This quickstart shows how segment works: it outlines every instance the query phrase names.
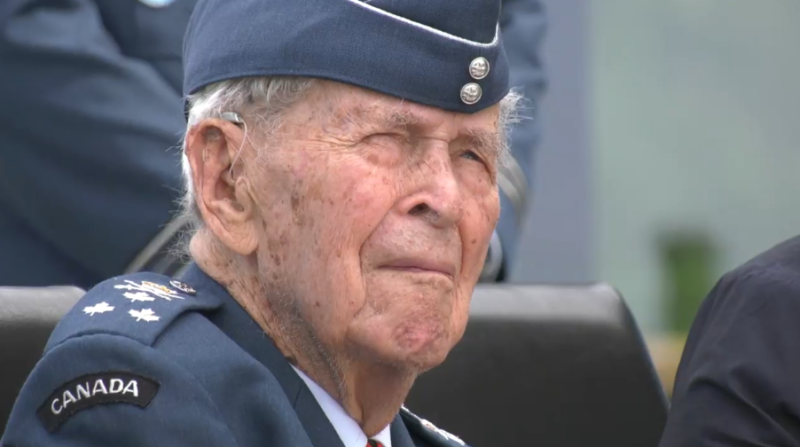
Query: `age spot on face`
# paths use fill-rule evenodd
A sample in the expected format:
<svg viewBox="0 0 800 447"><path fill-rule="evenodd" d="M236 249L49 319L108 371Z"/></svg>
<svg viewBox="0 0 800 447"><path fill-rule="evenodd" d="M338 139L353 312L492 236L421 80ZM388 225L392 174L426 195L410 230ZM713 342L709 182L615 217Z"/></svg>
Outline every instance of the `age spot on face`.
<svg viewBox="0 0 800 447"><path fill-rule="evenodd" d="M296 213L298 210L300 203L300 194L299 192L295 190L292 194L291 199L291 206L292 210Z"/></svg>

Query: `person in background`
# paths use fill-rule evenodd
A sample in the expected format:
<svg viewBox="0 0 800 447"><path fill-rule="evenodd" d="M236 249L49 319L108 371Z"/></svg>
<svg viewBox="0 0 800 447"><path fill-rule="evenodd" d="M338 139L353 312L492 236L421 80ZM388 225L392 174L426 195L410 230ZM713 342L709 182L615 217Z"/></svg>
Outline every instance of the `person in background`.
<svg viewBox="0 0 800 447"><path fill-rule="evenodd" d="M0 6L0 101L5 104L0 113L0 285L19 286L75 285L87 289L109 276L139 271L173 274L183 269L186 260L172 249L188 230L189 222L174 214L181 192L179 151L175 149L186 124L180 88L182 80L181 50L183 34L197 0L5 0ZM481 281L505 281L514 260L528 201L533 153L538 141L538 120L532 119L546 86L539 53L545 27L544 12L539 0L508 0L503 3L500 25L510 65L510 82L524 94L523 117L513 128L510 156L500 168L501 218L489 249Z"/></svg>
<svg viewBox="0 0 800 447"><path fill-rule="evenodd" d="M750 446L777 447L800 446L800 347L800 237L795 237L774 247L727 274L719 281L703 302L692 325L677 373L667 425L659 447L705 447Z"/></svg>
<svg viewBox="0 0 800 447"><path fill-rule="evenodd" d="M0 6L0 100L4 105L0 111L0 285L21 286L76 285L87 289L104 278L125 272L140 252L169 224L181 193L179 139L185 124L182 97L181 40L196 0L2 0Z"/></svg>
<svg viewBox="0 0 800 447"><path fill-rule="evenodd" d="M523 94L524 100L520 110L520 119L510 130L510 156L500 171L499 185L501 194L501 215L496 234L495 242L490 250L481 281L507 281L515 260L533 189L533 170L535 155L539 146L541 129L538 110L546 90L546 75L541 57L541 49L546 33L546 15L542 2L538 0L503 0L500 25L505 48L509 62L510 79L511 85Z"/></svg>

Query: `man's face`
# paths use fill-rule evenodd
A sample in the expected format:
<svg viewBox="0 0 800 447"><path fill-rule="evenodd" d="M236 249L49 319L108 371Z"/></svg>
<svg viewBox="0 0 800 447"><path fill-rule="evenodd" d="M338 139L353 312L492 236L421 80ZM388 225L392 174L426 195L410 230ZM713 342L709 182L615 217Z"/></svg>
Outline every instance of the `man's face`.
<svg viewBox="0 0 800 447"><path fill-rule="evenodd" d="M473 115L457 114L415 104L341 84L320 82L284 116L276 138L258 143L261 158L248 160L246 169L258 210L258 270L279 319L299 324L330 353L422 370L438 365L462 335L466 325L471 294L481 271L491 235L500 214L495 174L499 155L498 106Z"/></svg>

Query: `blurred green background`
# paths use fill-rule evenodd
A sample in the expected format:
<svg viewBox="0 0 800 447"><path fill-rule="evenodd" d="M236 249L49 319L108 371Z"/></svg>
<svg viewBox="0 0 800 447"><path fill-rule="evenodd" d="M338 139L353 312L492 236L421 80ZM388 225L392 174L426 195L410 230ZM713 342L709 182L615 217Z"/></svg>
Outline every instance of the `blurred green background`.
<svg viewBox="0 0 800 447"><path fill-rule="evenodd" d="M651 332L686 330L698 303L721 274L780 241L800 233L800 83L800 2L789 0L673 0L658 2L627 0L589 1L590 94L592 157L594 170L593 195L596 223L596 276L612 283L624 293L643 327Z"/></svg>
<svg viewBox="0 0 800 447"><path fill-rule="evenodd" d="M543 140L536 157L532 210L512 278L518 282L608 282L621 291L649 340L663 377L673 376L684 337L701 300L722 274L778 243L800 233L800 50L800 0L544 0L549 18L543 56L548 75L548 91L540 110Z"/></svg>

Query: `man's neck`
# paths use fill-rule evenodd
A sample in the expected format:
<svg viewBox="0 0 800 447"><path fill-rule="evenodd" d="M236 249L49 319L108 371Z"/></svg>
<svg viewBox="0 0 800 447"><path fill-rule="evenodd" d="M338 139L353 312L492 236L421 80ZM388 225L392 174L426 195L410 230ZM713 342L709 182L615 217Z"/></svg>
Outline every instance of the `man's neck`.
<svg viewBox="0 0 800 447"><path fill-rule="evenodd" d="M377 439L383 446L392 447L391 432L391 424L387 424L379 433L368 437L360 426L333 397L297 367L293 366L293 368L300 377L306 384L309 390L319 404L322 410L341 439L345 447L364 447L367 443L368 439Z"/></svg>
<svg viewBox="0 0 800 447"><path fill-rule="evenodd" d="M396 368L376 362L364 362L353 367L345 376L349 386L345 387L348 391L347 396L340 396L340 401L345 409L357 420L366 434L372 436L381 431L397 414L404 402L416 377L415 373L400 370Z"/></svg>
<svg viewBox="0 0 800 447"><path fill-rule="evenodd" d="M284 321L300 322L291 327L281 323L280 312L272 308L268 292L258 280L258 271L247 271L252 267L232 257L230 253L218 253L219 249L195 236L190 246L192 257L203 271L225 287L231 295L272 340L288 361L301 370L333 397L360 426L367 436L373 436L386 427L395 417L403 403L416 377L416 372L390 365L361 356L347 356L343 348L338 350L316 341L311 326L299 327L304 323L302 318L283 318Z"/></svg>

